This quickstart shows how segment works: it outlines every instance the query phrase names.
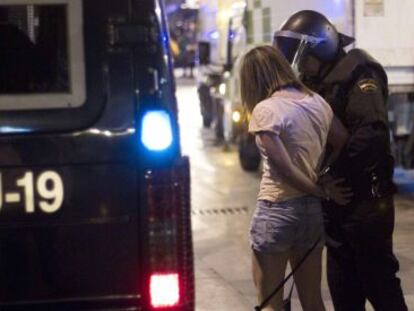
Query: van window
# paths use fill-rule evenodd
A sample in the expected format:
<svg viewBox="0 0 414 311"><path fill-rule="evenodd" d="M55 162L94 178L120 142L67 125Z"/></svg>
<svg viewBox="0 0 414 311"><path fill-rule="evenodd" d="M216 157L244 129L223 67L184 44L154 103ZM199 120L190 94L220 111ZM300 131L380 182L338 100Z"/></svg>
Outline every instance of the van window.
<svg viewBox="0 0 414 311"><path fill-rule="evenodd" d="M82 26L82 5L80 0L14 0L0 5L0 110L47 109L80 107L85 101L85 77Z"/></svg>

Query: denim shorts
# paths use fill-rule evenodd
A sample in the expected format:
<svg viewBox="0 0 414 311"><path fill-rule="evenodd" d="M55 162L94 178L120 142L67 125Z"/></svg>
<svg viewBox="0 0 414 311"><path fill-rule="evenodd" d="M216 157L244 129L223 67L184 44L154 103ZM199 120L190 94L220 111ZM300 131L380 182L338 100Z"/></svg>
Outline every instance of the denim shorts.
<svg viewBox="0 0 414 311"><path fill-rule="evenodd" d="M295 250L300 251L310 249L320 236L322 238L317 247L323 247L324 243L324 232L322 208L320 199L312 196L304 196L281 202L275 203L259 200L253 217L251 222L250 233L250 237L251 247L258 252L267 253L274 253Z"/></svg>

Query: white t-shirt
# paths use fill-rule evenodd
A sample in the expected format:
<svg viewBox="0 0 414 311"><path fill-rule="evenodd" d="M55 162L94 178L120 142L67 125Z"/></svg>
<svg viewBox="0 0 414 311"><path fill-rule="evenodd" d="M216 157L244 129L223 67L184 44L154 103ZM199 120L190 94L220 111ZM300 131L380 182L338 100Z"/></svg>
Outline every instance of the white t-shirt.
<svg viewBox="0 0 414 311"><path fill-rule="evenodd" d="M333 113L329 105L322 97L315 93L311 96L294 88L287 88L276 92L269 98L264 100L256 105L252 113L249 125L249 132L254 133L266 131L279 135L289 154L293 163L312 180L316 182L318 173L322 161L327 137L333 117ZM279 202L302 196L306 194L291 187L283 180L280 173L269 160L266 151L257 135L256 142L263 160L263 173L258 196L258 200L266 200L274 202Z"/></svg>

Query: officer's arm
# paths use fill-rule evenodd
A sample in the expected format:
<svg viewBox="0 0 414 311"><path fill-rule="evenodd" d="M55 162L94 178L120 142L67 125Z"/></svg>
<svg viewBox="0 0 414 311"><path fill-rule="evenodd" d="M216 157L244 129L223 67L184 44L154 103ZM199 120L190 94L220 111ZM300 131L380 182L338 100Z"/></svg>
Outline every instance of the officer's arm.
<svg viewBox="0 0 414 311"><path fill-rule="evenodd" d="M375 77L366 76L360 78L351 90L348 99L345 116L346 121L350 135L345 151L342 156L352 163L351 167L359 171L366 169L375 165L381 156L386 152L389 145L389 137L387 121L387 115L385 99L380 86Z"/></svg>
<svg viewBox="0 0 414 311"><path fill-rule="evenodd" d="M334 162L338 157L345 146L349 138L348 132L339 119L334 115L331 125L327 138L327 143L329 146L329 154L324 163L324 167L322 170L322 172Z"/></svg>

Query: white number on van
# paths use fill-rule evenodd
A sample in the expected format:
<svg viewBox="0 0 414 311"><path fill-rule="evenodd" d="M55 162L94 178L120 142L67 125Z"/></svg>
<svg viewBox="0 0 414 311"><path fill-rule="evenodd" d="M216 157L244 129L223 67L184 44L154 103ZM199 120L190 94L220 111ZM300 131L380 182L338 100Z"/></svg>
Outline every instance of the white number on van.
<svg viewBox="0 0 414 311"><path fill-rule="evenodd" d="M28 171L21 178L16 181L16 185L23 189L24 204L26 213L35 213L35 190L41 199L38 203L38 206L43 213L53 213L59 210L64 200L64 189L62 179L59 174L54 171L47 171L43 172L38 176L35 189L34 184L34 176L33 172ZM21 203L21 196L20 192L8 192L3 194L2 176L0 172L0 209L2 208L3 202L8 203Z"/></svg>

